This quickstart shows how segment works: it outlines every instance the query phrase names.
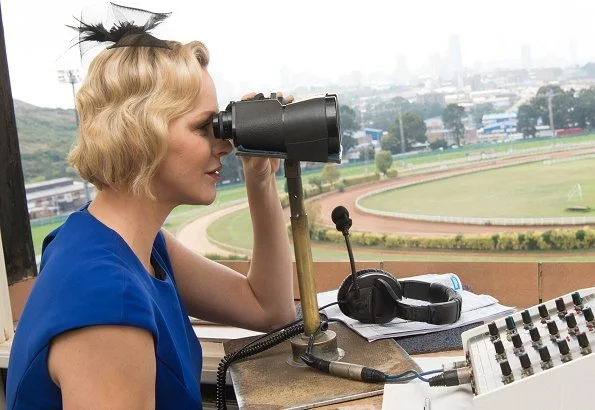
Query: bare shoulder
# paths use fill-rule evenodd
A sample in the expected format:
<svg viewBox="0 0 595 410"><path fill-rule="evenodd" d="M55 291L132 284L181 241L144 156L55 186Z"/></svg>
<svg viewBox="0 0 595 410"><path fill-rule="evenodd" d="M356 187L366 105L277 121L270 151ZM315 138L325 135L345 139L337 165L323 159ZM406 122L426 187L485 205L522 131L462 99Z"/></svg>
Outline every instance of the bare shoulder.
<svg viewBox="0 0 595 410"><path fill-rule="evenodd" d="M48 358L48 368L51 378L61 389L64 409L75 408L98 409L102 408L125 409L142 409L154 407L156 364L154 341L152 334L144 329L127 326L92 326L70 331L56 337L51 343Z"/></svg>

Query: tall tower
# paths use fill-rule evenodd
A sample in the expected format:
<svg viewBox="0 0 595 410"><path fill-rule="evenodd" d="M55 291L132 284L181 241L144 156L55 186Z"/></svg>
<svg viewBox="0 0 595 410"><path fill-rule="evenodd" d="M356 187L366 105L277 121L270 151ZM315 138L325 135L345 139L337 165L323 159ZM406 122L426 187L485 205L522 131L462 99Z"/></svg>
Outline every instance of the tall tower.
<svg viewBox="0 0 595 410"><path fill-rule="evenodd" d="M460 87L462 84L463 67L461 47L460 44L460 39L458 35L452 35L449 40L449 47L448 54L450 62L450 66L452 78L457 84Z"/></svg>
<svg viewBox="0 0 595 410"><path fill-rule="evenodd" d="M524 69L528 69L532 68L532 61L531 46L528 44L524 44L521 49L521 58L522 66Z"/></svg>

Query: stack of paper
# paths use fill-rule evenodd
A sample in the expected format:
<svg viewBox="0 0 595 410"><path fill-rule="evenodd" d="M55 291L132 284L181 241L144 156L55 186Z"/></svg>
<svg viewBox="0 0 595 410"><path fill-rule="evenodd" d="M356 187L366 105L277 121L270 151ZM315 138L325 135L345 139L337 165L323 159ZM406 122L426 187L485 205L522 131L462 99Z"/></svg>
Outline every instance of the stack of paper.
<svg viewBox="0 0 595 410"><path fill-rule="evenodd" d="M410 279L429 282L439 282L454 289L460 293L463 301L460 320L455 323L447 325L434 325L421 322L414 322L402 320L397 318L390 322L382 325L370 324L364 324L343 314L337 305L330 306L322 311L327 317L337 319L343 322L361 336L371 341L387 338L402 337L429 333L463 326L474 323L491 321L499 317L505 316L515 312L515 308L501 305L494 297L487 295L478 295L462 289L460 280L456 274L452 273L444 274L430 274L417 276L401 280ZM337 290L318 294L318 306L324 306L337 301ZM407 299L403 299L404 303L421 305L428 302Z"/></svg>

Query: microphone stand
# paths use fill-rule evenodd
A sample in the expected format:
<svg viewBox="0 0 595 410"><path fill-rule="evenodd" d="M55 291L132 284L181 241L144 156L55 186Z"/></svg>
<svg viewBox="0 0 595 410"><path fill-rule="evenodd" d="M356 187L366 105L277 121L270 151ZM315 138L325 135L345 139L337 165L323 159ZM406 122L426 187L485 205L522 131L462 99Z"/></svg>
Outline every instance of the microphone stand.
<svg viewBox="0 0 595 410"><path fill-rule="evenodd" d="M320 324L311 248L307 214L305 210L300 165L299 161L293 161L286 158L284 167L287 182L291 219L292 234L296 261L297 274L304 325L304 333L291 339L293 358L293 364L297 366L305 366L299 355L306 352L311 335L314 339L312 351L316 356L331 360L335 360L344 354L337 347L336 333L330 330L319 332Z"/></svg>

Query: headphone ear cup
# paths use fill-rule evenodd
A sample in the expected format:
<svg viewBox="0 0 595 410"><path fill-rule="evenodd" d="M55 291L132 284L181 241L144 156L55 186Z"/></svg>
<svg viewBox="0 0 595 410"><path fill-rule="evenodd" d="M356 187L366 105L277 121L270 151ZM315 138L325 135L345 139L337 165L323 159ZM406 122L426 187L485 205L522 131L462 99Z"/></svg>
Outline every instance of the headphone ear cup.
<svg viewBox="0 0 595 410"><path fill-rule="evenodd" d="M346 301L347 293L349 292L350 288L353 284L353 279L351 274L345 277L343 281L338 289L337 300L340 301ZM396 281L396 278L389 273L383 270L379 269L371 268L360 270L356 272L356 279L364 274L371 273L376 273L386 275L391 279ZM338 303L341 304L341 302Z"/></svg>
<svg viewBox="0 0 595 410"><path fill-rule="evenodd" d="M346 276L338 290L337 297L338 305L341 311L347 316L357 320L363 323L376 323L380 324L390 322L395 316L395 300L402 298L402 287L398 280L392 275L384 270L376 269L366 269L356 272L356 280L360 291L358 296L356 296L352 275Z"/></svg>

